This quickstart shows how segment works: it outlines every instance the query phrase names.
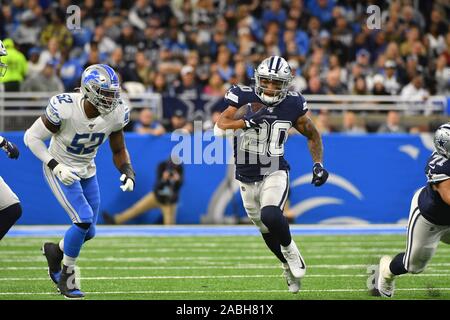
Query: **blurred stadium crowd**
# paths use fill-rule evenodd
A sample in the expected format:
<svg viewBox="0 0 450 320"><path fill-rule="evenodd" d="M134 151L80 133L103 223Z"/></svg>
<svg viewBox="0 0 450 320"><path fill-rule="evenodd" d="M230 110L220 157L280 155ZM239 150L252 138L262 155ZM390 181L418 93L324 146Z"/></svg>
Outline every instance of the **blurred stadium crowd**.
<svg viewBox="0 0 450 320"><path fill-rule="evenodd" d="M431 95L450 95L450 31L448 21L450 6L447 0L408 1L404 0L381 1L319 0L268 1L260 0L108 0L102 1L0 0L0 36L9 52L7 59L10 66L6 76L3 80L5 91L71 91L78 86L82 70L93 63L105 63L117 70L122 78L125 90L136 92L154 92L166 97L182 97L193 99L202 95L222 97L232 84L250 85L255 66L266 56L280 55L286 58L294 70L295 78L292 89L308 94L398 95L408 99L425 100ZM144 109L137 120L135 130L142 133L159 134L179 128L193 130L185 111L175 109L161 126L149 109ZM327 123L328 112L321 112L315 117L323 131L365 132L368 128L355 126L357 114L348 111L344 114L342 128L331 128ZM70 31L66 25L66 8L74 3L81 8L80 29ZM368 29L366 7L372 3L381 7L381 29ZM401 129L378 128L385 131L409 130L399 125L399 114L391 111L387 116L385 127L391 121ZM209 128L215 120L221 107L220 103L210 111Z"/></svg>

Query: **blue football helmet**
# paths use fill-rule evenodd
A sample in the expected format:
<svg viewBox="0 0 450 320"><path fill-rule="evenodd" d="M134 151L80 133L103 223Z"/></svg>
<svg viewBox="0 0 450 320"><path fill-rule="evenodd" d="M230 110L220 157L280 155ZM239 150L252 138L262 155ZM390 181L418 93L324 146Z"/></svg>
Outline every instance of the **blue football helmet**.
<svg viewBox="0 0 450 320"><path fill-rule="evenodd" d="M94 105L101 115L105 115L113 111L119 104L121 99L120 94L120 85L118 76L112 68L104 64L97 64L89 66L83 73L81 80L81 90L88 101Z"/></svg>
<svg viewBox="0 0 450 320"><path fill-rule="evenodd" d="M2 63L1 58L2 56L6 56L7 55L7 51L2 41L0 39L0 77L3 77L6 73L7 69L7 65L4 63Z"/></svg>
<svg viewBox="0 0 450 320"><path fill-rule="evenodd" d="M434 145L438 153L446 158L450 159L450 123L448 123L441 125L436 131L434 137Z"/></svg>
<svg viewBox="0 0 450 320"><path fill-rule="evenodd" d="M282 101L286 97L290 84L293 79L290 66L286 60L279 56L272 56L262 61L255 70L255 92L263 102L269 105L274 105Z"/></svg>

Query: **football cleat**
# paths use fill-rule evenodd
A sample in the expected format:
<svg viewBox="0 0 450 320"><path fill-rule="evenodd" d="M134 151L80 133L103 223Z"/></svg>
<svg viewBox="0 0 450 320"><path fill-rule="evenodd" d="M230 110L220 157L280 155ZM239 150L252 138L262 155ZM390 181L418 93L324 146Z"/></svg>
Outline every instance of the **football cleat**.
<svg viewBox="0 0 450 320"><path fill-rule="evenodd" d="M379 266L379 273L377 281L377 288L381 296L390 298L393 297L394 292L395 288L395 275L392 274L389 267L392 260L392 258L388 256L384 256L380 259Z"/></svg>
<svg viewBox="0 0 450 320"><path fill-rule="evenodd" d="M295 278L290 270L289 266L287 263L283 263L282 265L283 271L283 275L285 278L288 286L289 292L294 293L298 293L301 287L301 285L300 278Z"/></svg>
<svg viewBox="0 0 450 320"><path fill-rule="evenodd" d="M294 241L295 240L292 240L290 245L289 246L285 248L286 247L281 246L281 251L287 262L289 266L290 270L292 274L295 278L301 278L305 275L306 269L306 267L303 259Z"/></svg>
<svg viewBox="0 0 450 320"><path fill-rule="evenodd" d="M52 243L44 243L42 250L43 255L46 257L48 265L48 274L51 280L56 284L59 282L61 274L61 264L63 257L63 253L60 249L58 244Z"/></svg>
<svg viewBox="0 0 450 320"><path fill-rule="evenodd" d="M84 298L85 294L78 287L77 289L75 278L76 277L74 268L69 268L64 265L61 274L57 287L58 291L67 299L80 299Z"/></svg>

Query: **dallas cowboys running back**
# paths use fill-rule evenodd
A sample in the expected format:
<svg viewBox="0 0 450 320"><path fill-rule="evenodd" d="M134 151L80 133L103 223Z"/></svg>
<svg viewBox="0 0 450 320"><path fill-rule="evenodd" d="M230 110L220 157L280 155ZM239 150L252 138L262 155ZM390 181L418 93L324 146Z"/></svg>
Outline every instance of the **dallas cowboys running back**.
<svg viewBox="0 0 450 320"><path fill-rule="evenodd" d="M381 295L385 297L393 297L395 288L395 278L401 274L410 273L416 274L424 271L428 263L432 258L440 241L450 245L450 122L439 127L434 136L435 151L428 160L425 170L427 178L427 185L416 191L412 199L408 224L406 251L398 254L393 258L384 255L379 261L379 272L376 287Z"/></svg>
<svg viewBox="0 0 450 320"><path fill-rule="evenodd" d="M21 216L22 210L18 197L5 182L1 176L0 179L0 241ZM17 159L19 156L19 151L16 145L0 135L0 147L7 155L10 159ZM6 73L7 69L7 65L1 61L1 57L2 57L7 55L7 51L2 41L0 39L0 77L3 77Z"/></svg>
<svg viewBox="0 0 450 320"><path fill-rule="evenodd" d="M83 72L81 82L81 93L62 93L51 98L44 114L25 132L24 142L42 162L44 175L54 195L71 218L72 224L59 244L44 243L43 252L47 259L49 268L49 276L57 285L58 290L67 298L82 298L85 294L71 282L75 278L74 269L76 259L84 242L94 237L100 201L100 197L96 174L95 157L99 146L109 138L114 163L121 173L121 190L126 191L134 191L135 176L124 141L123 127L129 122L129 108L123 102L120 96L119 78L112 68L103 64L97 64L89 67ZM49 149L43 142L51 137Z"/></svg>
<svg viewBox="0 0 450 320"><path fill-rule="evenodd" d="M289 128L294 127L308 139L308 146L314 162L312 183L316 186L324 184L328 177L328 172L323 168L322 161L323 147L320 135L311 120L306 114L307 106L305 99L297 92L288 91L292 78L291 69L286 60L278 56L272 56L262 61L255 71L255 87L233 86L224 97L229 106L221 115L215 128L215 135L223 135L226 129L244 129L235 133L234 142L234 150L236 169L236 178L240 184L240 190L246 212L249 217L259 229L266 244L281 262L290 292L297 293L300 288L300 279L304 276L306 269L305 263L295 243L291 237L289 225L283 214L283 210L289 189L289 165L284 158L284 146L287 139ZM248 111L243 119L234 120L237 108L249 103L263 103L266 107L254 112Z"/></svg>

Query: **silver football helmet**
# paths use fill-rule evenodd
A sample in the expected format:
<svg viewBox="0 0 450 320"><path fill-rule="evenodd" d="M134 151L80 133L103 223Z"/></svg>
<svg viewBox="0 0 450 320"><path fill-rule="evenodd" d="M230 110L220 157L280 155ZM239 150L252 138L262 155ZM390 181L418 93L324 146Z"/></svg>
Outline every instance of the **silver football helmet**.
<svg viewBox="0 0 450 320"><path fill-rule="evenodd" d="M103 64L97 64L89 66L83 73L81 80L81 90L88 101L94 105L101 115L105 115L113 111L119 104L121 100L120 93L121 89L120 88L119 77L113 69L107 65Z"/></svg>
<svg viewBox="0 0 450 320"><path fill-rule="evenodd" d="M7 69L7 65L1 61L1 57L7 55L7 51L6 48L1 40L0 41L0 77L3 77L6 73Z"/></svg>
<svg viewBox="0 0 450 320"><path fill-rule="evenodd" d="M436 131L434 137L434 145L436 149L437 152L442 156L447 157L445 158L450 158L450 123L448 123L441 125Z"/></svg>
<svg viewBox="0 0 450 320"><path fill-rule="evenodd" d="M293 78L290 66L286 60L279 56L272 56L262 61L255 70L255 91L259 98L265 103L270 105L274 105L282 101L286 97L289 86Z"/></svg>

